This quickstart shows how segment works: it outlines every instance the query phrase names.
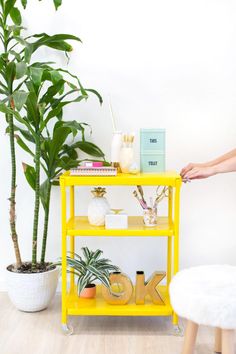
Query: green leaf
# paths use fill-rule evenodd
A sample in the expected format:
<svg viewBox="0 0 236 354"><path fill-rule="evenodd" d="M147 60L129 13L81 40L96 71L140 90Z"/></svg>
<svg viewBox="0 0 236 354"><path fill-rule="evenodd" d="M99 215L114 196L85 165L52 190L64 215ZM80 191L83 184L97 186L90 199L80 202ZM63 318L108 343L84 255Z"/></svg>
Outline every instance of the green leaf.
<svg viewBox="0 0 236 354"><path fill-rule="evenodd" d="M22 90L18 90L20 91L15 91L12 96L14 101L15 107L18 111L20 111L24 104L25 104L29 94L29 92L26 92Z"/></svg>
<svg viewBox="0 0 236 354"><path fill-rule="evenodd" d="M84 134L84 128L82 124L84 123L78 123L78 122L74 120L75 121L69 121L63 122L63 126L65 127L69 127L70 128L72 133L74 137L78 134L79 131L83 133L81 134Z"/></svg>
<svg viewBox="0 0 236 354"><path fill-rule="evenodd" d="M93 258L97 261L100 256L102 255L103 251L102 251L98 249L98 250L95 251L93 255Z"/></svg>
<svg viewBox="0 0 236 354"><path fill-rule="evenodd" d="M76 258L70 258L71 262L73 261L73 263L80 265L82 265L84 268L86 265L86 264L78 254L74 253L74 257ZM75 268L76 270L76 267Z"/></svg>
<svg viewBox="0 0 236 354"><path fill-rule="evenodd" d="M63 86L65 81L64 80L60 80L54 85L50 86L47 90L47 91L43 96L40 101L40 103L44 102L44 103L48 104L54 96L56 96Z"/></svg>
<svg viewBox="0 0 236 354"><path fill-rule="evenodd" d="M84 278L83 276L82 276L78 278L77 286L78 290L78 294L80 295L82 291L88 283Z"/></svg>
<svg viewBox="0 0 236 354"><path fill-rule="evenodd" d="M14 130L17 131L19 131L26 140L32 143L35 143L35 139L34 138L28 131L23 129L16 126L14 126ZM9 133L9 128L8 130L9 126L6 130L7 133Z"/></svg>
<svg viewBox="0 0 236 354"><path fill-rule="evenodd" d="M2 70L4 66L5 63L1 55L0 58L0 70Z"/></svg>
<svg viewBox="0 0 236 354"><path fill-rule="evenodd" d="M39 103L38 105L39 113L42 121L45 112L46 104L44 103Z"/></svg>
<svg viewBox="0 0 236 354"><path fill-rule="evenodd" d="M22 61L21 60L21 58L20 54L13 50L9 50L9 53L15 57L18 62Z"/></svg>
<svg viewBox="0 0 236 354"><path fill-rule="evenodd" d="M33 190L35 190L36 184L36 172L34 168L34 167L31 166L25 163L23 163L23 168L26 179L29 184Z"/></svg>
<svg viewBox="0 0 236 354"><path fill-rule="evenodd" d="M74 148L78 148L84 152L92 156L99 157L103 157L105 156L101 149L96 145L90 142L86 141L78 141L71 146Z"/></svg>
<svg viewBox="0 0 236 354"><path fill-rule="evenodd" d="M54 2L54 3L56 10L59 8L60 5L61 7L62 1L63 0L53 0Z"/></svg>
<svg viewBox="0 0 236 354"><path fill-rule="evenodd" d="M84 256L87 262L89 262L89 260L91 256L91 254L88 248L89 247L82 247L81 249Z"/></svg>
<svg viewBox="0 0 236 354"><path fill-rule="evenodd" d="M33 36L32 37L36 38L40 38L40 39L33 43L33 51L37 50L39 47L44 45L50 47L54 49L70 52L73 50L72 46L66 42L64 41L69 40L81 41L78 37L68 34L58 34L51 36L45 33L41 33Z"/></svg>
<svg viewBox="0 0 236 354"><path fill-rule="evenodd" d="M27 63L29 63L30 62L34 47L33 48L33 44L29 43L27 43L25 47L24 54L24 58Z"/></svg>
<svg viewBox="0 0 236 354"><path fill-rule="evenodd" d="M48 65L51 64L55 64L55 62L49 61L47 62L36 62L31 65L31 66L40 67L44 67L42 68L47 69L51 70L52 68Z"/></svg>
<svg viewBox="0 0 236 354"><path fill-rule="evenodd" d="M49 163L50 167L52 166L55 161L56 157L68 136L71 132L71 130L62 126L56 129L54 127L52 142L51 140L49 155Z"/></svg>
<svg viewBox="0 0 236 354"><path fill-rule="evenodd" d="M50 73L52 82L54 83L52 84L56 84L58 81L63 80L63 77L58 70L51 70Z"/></svg>
<svg viewBox="0 0 236 354"><path fill-rule="evenodd" d="M51 118L58 116L62 110L63 107L68 104L71 103L70 101L68 102L64 102L58 103L56 107L50 111L46 118L44 122L44 126L46 125Z"/></svg>
<svg viewBox="0 0 236 354"><path fill-rule="evenodd" d="M78 154L76 150L74 149L69 149L71 150L67 150L66 153L72 160L77 160L78 156ZM78 161L77 164L78 166ZM63 154L63 151L62 152Z"/></svg>
<svg viewBox="0 0 236 354"><path fill-rule="evenodd" d="M26 28L22 26L18 25L12 25L8 27L9 32L12 33L13 33L13 37L15 38L20 36L21 30L24 30L22 29L26 30Z"/></svg>
<svg viewBox="0 0 236 354"><path fill-rule="evenodd" d="M40 120L40 116L37 103L37 95L34 93L36 92L31 91L28 96L27 101L26 99L27 115L28 119L30 122L34 122L34 126L37 128L38 128Z"/></svg>
<svg viewBox="0 0 236 354"><path fill-rule="evenodd" d="M34 84L37 88L41 85L42 79L42 77L44 70L43 68L31 67L30 68L30 72L32 80Z"/></svg>
<svg viewBox="0 0 236 354"><path fill-rule="evenodd" d="M21 0L22 5L24 8L25 9L27 5L27 0Z"/></svg>
<svg viewBox="0 0 236 354"><path fill-rule="evenodd" d="M73 49L73 47L68 43L64 41L51 41L53 42L48 42L45 44L43 45L45 45L53 49L54 49L66 52L71 52Z"/></svg>
<svg viewBox="0 0 236 354"><path fill-rule="evenodd" d="M47 202L48 198L47 199L48 195L48 190L50 183L49 179L46 179L40 186L40 197L44 210L48 208Z"/></svg>
<svg viewBox="0 0 236 354"><path fill-rule="evenodd" d="M64 156L62 157L61 157L59 161L57 163L57 167L60 167L66 171L72 169L70 168L74 168L78 167L78 161L75 159L71 159L68 157Z"/></svg>
<svg viewBox="0 0 236 354"><path fill-rule="evenodd" d="M16 2L16 0L7 0L5 4L5 9L4 14L6 19L9 14L11 10L14 6Z"/></svg>
<svg viewBox="0 0 236 354"><path fill-rule="evenodd" d="M104 103L103 102L102 96L95 90L93 89L87 89L85 90L94 94L98 97L100 104Z"/></svg>
<svg viewBox="0 0 236 354"><path fill-rule="evenodd" d="M26 47L27 45L28 44L29 44L23 37L19 36L15 36L14 39L23 46Z"/></svg>
<svg viewBox="0 0 236 354"><path fill-rule="evenodd" d="M25 143L18 135L15 135L16 140L18 144L21 148L32 156L34 156L34 155L31 150Z"/></svg>
<svg viewBox="0 0 236 354"><path fill-rule="evenodd" d="M13 82L15 77L16 71L16 64L12 61L8 63L6 69L6 78L8 86L10 89L11 90L12 90Z"/></svg>
<svg viewBox="0 0 236 354"><path fill-rule="evenodd" d="M20 79L21 78L26 74L27 70L27 66L25 62L19 62L15 64L16 66L16 79Z"/></svg>
<svg viewBox="0 0 236 354"><path fill-rule="evenodd" d="M65 79L63 77L58 70L50 70L49 72L50 76L50 80L51 80L53 84L55 84L60 81ZM63 94L64 90L64 85L63 85L60 90L59 93L60 95Z"/></svg>
<svg viewBox="0 0 236 354"><path fill-rule="evenodd" d="M84 88L83 87L78 78L77 79L82 95L87 99L88 98L88 94Z"/></svg>
<svg viewBox="0 0 236 354"><path fill-rule="evenodd" d="M87 269L99 280L107 287L108 287L109 289L110 285L109 279L93 266L91 265L87 265Z"/></svg>
<svg viewBox="0 0 236 354"><path fill-rule="evenodd" d="M85 274L86 272L86 268L85 270L86 265L82 261L68 257L67 258L68 265L81 274Z"/></svg>
<svg viewBox="0 0 236 354"><path fill-rule="evenodd" d="M74 40L79 41L81 42L80 38L76 36L69 34L59 34L53 35L51 36L45 33L39 33L41 34L36 34L31 37L38 38L40 38L40 43L44 43L49 41L53 41L70 40Z"/></svg>
<svg viewBox="0 0 236 354"><path fill-rule="evenodd" d="M10 10L10 16L12 20L15 24L15 25L19 25L17 26L21 25L22 21L21 14L18 8L14 7Z"/></svg>
<svg viewBox="0 0 236 354"><path fill-rule="evenodd" d="M21 123L25 125L30 129L31 129L31 128L27 121L24 120L18 112L14 110L9 107L4 103L0 103L0 112L7 114L12 115Z"/></svg>

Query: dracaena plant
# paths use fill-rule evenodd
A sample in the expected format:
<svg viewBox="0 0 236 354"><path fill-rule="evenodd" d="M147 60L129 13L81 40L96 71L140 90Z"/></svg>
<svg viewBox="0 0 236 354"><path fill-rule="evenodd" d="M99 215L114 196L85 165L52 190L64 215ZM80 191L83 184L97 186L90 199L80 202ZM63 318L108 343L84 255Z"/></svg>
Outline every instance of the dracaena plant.
<svg viewBox="0 0 236 354"><path fill-rule="evenodd" d="M45 258L47 241L49 217L50 204L51 188L53 184L57 184L56 177L64 170L68 170L72 168L77 167L81 160L78 153L78 149L91 156L104 159L104 155L100 148L91 142L85 140L84 129L87 125L86 123L80 123L76 121L57 121L55 124L51 134L47 134L46 137L42 135L41 152L41 157L42 155L41 163L45 172L46 178L40 187L40 197L44 210L44 223L42 245L40 263L45 264ZM72 136L72 142L66 144L66 141ZM27 178L27 170L26 168L25 173Z"/></svg>
<svg viewBox="0 0 236 354"><path fill-rule="evenodd" d="M52 180L63 170L69 169L78 165L78 157L77 148L93 156L97 157L104 158L103 152L94 144L85 140L85 136L84 131L87 124L74 121L62 122L63 107L69 104L79 102L88 98L89 93L94 93L102 104L102 99L98 92L92 89L84 89L78 78L67 71L62 69L56 69L44 63L35 63L28 67L28 76L25 82L28 91L21 91L21 95L14 100L15 110L21 112L21 120L17 115L17 119L22 125L15 124L14 129L17 133L16 137L19 145L33 157L34 166L24 164L24 171L27 179L35 193L35 197L32 246L32 271L37 270L38 256L37 258L38 230L40 199L44 208L45 216L40 266L45 263L45 258L50 201ZM75 141L68 145L67 140L70 135L74 138L80 133L80 141ZM46 179L42 184L40 181L41 167L45 171ZM74 82L68 80L73 77ZM35 145L32 150L31 144Z"/></svg>
<svg viewBox="0 0 236 354"><path fill-rule="evenodd" d="M95 281L98 280L106 287L110 288L110 282L109 278L111 272L115 272L120 271L120 268L114 265L112 265L110 260L105 258L101 258L103 251L99 250L94 251L90 250L86 247L82 247L82 256L75 253L67 257L68 271L74 274L77 278L77 282L78 294L80 295L82 291L87 285L91 284Z"/></svg>
<svg viewBox="0 0 236 354"><path fill-rule="evenodd" d="M79 38L71 35L63 34L49 35L45 33L37 34L26 37L24 35L24 28L22 25L22 18L20 6L27 7L27 0L0 0L0 111L4 113L8 127L9 138L10 142L11 164L11 177L10 206L10 223L11 235L14 247L16 262L16 268L20 268L22 263L16 228L16 164L16 160L14 136L14 120L22 121L22 118L16 109L19 111L26 101L30 93L25 84L29 74L28 66L32 56L40 47L45 46L56 50L60 50L66 52L71 52L72 48L70 44L65 41L68 39L80 41ZM63 0L53 0L56 10L61 4ZM34 73L37 77L38 73L36 69Z"/></svg>

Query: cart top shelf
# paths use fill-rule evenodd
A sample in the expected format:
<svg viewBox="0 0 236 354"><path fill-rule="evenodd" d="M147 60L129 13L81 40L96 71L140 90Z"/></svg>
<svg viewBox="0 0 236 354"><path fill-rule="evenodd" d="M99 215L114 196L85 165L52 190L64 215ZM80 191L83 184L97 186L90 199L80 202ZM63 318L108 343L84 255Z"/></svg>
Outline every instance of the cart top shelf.
<svg viewBox="0 0 236 354"><path fill-rule="evenodd" d="M112 185L151 185L149 186L156 185L163 185L175 187L181 185L182 181L181 176L177 172L173 171L169 171L161 173L155 174L156 173L150 174L145 173L133 174L119 174L116 176L74 176L70 175L70 171L68 171L63 173L60 177L60 184L66 186L83 186L96 185L100 186L103 185L107 186Z"/></svg>

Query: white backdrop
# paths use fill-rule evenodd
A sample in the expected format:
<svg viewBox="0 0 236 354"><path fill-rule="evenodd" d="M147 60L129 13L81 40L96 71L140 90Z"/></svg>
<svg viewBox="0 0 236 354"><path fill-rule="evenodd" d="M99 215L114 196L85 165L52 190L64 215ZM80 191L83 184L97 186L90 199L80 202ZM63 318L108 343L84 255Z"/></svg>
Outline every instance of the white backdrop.
<svg viewBox="0 0 236 354"><path fill-rule="evenodd" d="M30 5L24 13L24 21L31 32L46 32L52 34L57 32L72 33L82 38L83 44L75 43L69 66L70 70L78 75L85 87L95 87L105 99L102 108L93 97L85 103L72 106L65 110L65 118L88 122L93 126L92 140L102 148L109 159L112 129L109 114L107 96L111 95L120 130L138 132L141 127L167 128L167 168L179 170L188 162L209 160L235 147L236 143L236 3L231 0L164 0L130 1L92 0L65 0L59 11L55 14L51 0L38 1L30 0ZM185 185L182 189L180 260L182 268L198 264L223 263L236 264L236 235L235 228L236 202L236 174L227 174ZM144 269L147 274L158 268L163 268L165 260L165 245L164 240L135 238L126 239L82 238L76 247L87 245L92 248L101 247L104 253L133 277L136 269ZM8 218L10 175L9 144L5 132L5 121L0 120L0 168L1 172L0 195L1 234L0 243L0 288L4 288L4 267L15 260L9 234ZM30 161L28 157L18 149L17 212L17 226L22 255L25 260L30 259L33 206L33 195L24 178L21 166L21 161ZM47 256L52 261L60 257L60 203L59 188L53 188ZM122 190L108 188L108 197L113 207L125 207L129 214L138 214L140 210L131 196L132 189ZM82 189L77 207L78 213L85 213L90 196L89 189ZM65 57L49 50L42 49L39 57L48 60L57 59L61 65L66 65ZM139 148L137 140L136 155L138 160Z"/></svg>

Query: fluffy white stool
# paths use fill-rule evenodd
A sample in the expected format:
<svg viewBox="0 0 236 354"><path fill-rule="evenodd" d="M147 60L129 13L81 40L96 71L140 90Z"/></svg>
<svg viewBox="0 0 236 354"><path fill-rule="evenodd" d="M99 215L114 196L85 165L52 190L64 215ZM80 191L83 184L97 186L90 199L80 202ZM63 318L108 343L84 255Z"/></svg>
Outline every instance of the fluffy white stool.
<svg viewBox="0 0 236 354"><path fill-rule="evenodd" d="M170 295L171 303L175 312L180 316L188 320L185 336L183 354L192 354L194 350L198 328L199 325L204 325L216 327L215 346L215 352L226 354L234 354L234 329L236 329L236 267L225 265L211 265L209 266L203 266L187 269L180 272L174 277L170 285Z"/></svg>

